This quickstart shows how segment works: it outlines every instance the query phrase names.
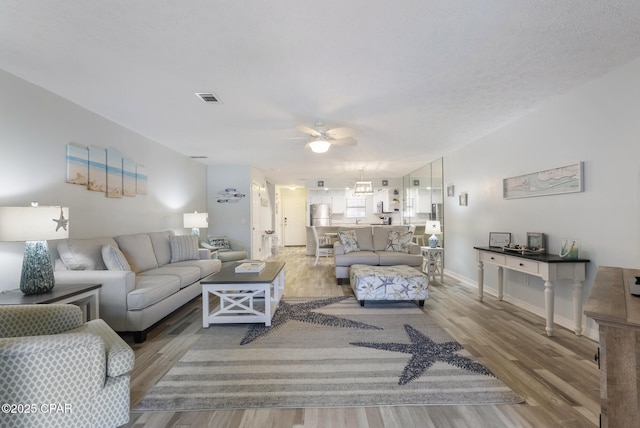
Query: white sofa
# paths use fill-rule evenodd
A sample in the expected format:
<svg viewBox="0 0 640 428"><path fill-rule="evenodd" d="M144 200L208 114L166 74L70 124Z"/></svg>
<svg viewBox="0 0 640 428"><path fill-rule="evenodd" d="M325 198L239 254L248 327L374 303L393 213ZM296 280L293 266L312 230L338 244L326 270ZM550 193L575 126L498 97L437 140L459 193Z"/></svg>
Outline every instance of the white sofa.
<svg viewBox="0 0 640 428"><path fill-rule="evenodd" d="M55 278L57 283L101 283L99 309L101 318L116 332L132 332L137 343L145 341L148 329L180 307L201 294L200 278L219 272L222 261L208 258L209 250L199 250L197 236L177 236L171 231L116 236L112 238L70 239L60 241L57 247L58 258L55 262Z"/></svg>
<svg viewBox="0 0 640 428"><path fill-rule="evenodd" d="M338 229L339 232L353 230L357 238L358 251L346 252L343 244L339 241L334 243L335 272L338 285L342 284L344 278L350 278L350 266L357 264L376 266L384 266L407 265L422 271L423 259L420 246L414 243L409 243L405 251L394 251L389 249L389 231L406 232L410 230L409 226L369 226L365 227L346 228L342 227Z"/></svg>

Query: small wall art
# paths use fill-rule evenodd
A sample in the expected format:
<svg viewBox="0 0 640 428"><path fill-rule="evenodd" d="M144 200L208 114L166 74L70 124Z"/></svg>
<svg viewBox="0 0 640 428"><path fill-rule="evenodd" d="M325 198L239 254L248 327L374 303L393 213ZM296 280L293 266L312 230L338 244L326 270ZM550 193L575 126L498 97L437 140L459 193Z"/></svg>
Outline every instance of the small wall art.
<svg viewBox="0 0 640 428"><path fill-rule="evenodd" d="M239 203L240 199L245 197L245 195L240 193L234 188L226 188L223 190L218 192L217 197L217 203Z"/></svg>
<svg viewBox="0 0 640 428"><path fill-rule="evenodd" d="M452 197L455 196L454 185L451 185L447 187L447 195L448 197Z"/></svg>
<svg viewBox="0 0 640 428"><path fill-rule="evenodd" d="M106 171L106 150L103 148L91 146L89 148L89 166L88 189L92 191L102 192L106 192L107 186L106 180L107 176Z"/></svg>
<svg viewBox="0 0 640 428"><path fill-rule="evenodd" d="M459 205L462 206L467 206L468 204L468 197L466 192L459 194Z"/></svg>
<svg viewBox="0 0 640 428"><path fill-rule="evenodd" d="M89 158L88 147L74 143L69 143L66 148L67 152L66 156L67 162L67 183L87 186L88 184Z"/></svg>
<svg viewBox="0 0 640 428"><path fill-rule="evenodd" d="M118 151L114 149L107 149L107 156L106 169L107 175L106 180L107 186L106 197L121 198L123 193L122 189L123 185L123 168L122 170L123 159L122 154Z"/></svg>

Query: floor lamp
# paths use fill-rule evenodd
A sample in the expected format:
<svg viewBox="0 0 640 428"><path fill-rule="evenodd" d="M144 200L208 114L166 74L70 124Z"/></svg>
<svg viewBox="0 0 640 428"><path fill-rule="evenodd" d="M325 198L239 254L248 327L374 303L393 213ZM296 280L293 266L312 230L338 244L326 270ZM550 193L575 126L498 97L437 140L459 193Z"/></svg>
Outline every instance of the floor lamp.
<svg viewBox="0 0 640 428"><path fill-rule="evenodd" d="M51 257L49 252L47 240L68 238L68 221L69 209L65 207L40 207L35 203L30 207L0 207L0 241L25 241L25 247L20 284L20 289L25 295L38 294L50 291L54 286L55 282Z"/></svg>

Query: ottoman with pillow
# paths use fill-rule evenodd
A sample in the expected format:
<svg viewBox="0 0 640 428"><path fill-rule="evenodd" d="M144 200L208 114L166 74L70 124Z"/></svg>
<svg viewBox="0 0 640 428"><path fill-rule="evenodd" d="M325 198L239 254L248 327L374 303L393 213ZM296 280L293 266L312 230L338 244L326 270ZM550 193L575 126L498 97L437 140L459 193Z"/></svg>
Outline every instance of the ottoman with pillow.
<svg viewBox="0 0 640 428"><path fill-rule="evenodd" d="M201 295L200 279L218 272L221 267L221 261L208 259L209 250L199 250L197 235L177 236L171 231L116 236L115 238L71 239L61 241L57 248L59 258L56 262L55 278L58 283L102 283L100 291L100 316L117 332L133 332L136 342L145 341L147 329L189 301Z"/></svg>
<svg viewBox="0 0 640 428"><path fill-rule="evenodd" d="M412 242L412 232L408 226L370 226L368 227L346 228L338 228L338 234L339 240L334 243L335 272L338 284L342 284L344 278L350 278L350 267L355 264L361 264L373 266L385 266L406 265L420 271L422 270L423 257L420 250L420 246Z"/></svg>

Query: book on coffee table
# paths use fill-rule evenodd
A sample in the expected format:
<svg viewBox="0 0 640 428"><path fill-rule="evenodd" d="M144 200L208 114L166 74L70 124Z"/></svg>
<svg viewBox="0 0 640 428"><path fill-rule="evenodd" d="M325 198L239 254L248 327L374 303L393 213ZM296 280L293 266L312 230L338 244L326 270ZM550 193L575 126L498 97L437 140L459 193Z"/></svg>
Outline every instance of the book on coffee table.
<svg viewBox="0 0 640 428"><path fill-rule="evenodd" d="M265 267L265 263L263 262L247 262L239 265L235 268L235 272L238 273L258 273L262 271Z"/></svg>

